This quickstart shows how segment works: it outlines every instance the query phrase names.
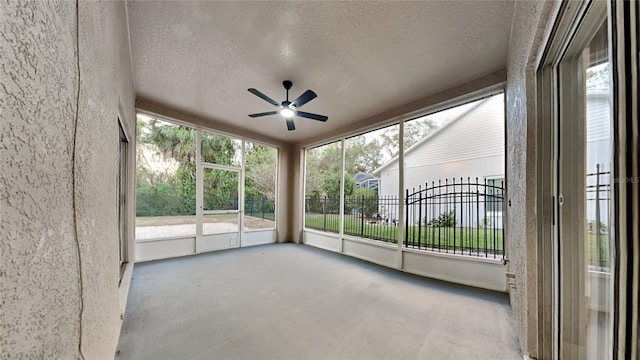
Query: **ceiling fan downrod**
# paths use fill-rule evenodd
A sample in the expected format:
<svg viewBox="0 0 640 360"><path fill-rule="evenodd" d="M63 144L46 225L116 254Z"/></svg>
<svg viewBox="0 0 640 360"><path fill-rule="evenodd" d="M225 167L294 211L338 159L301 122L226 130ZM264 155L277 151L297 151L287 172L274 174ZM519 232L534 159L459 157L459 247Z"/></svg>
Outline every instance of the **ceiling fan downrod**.
<svg viewBox="0 0 640 360"><path fill-rule="evenodd" d="M285 80L284 82L283 80L283 85L286 90L286 101L285 101L287 105L286 105L287 107L290 103L288 99L288 95L289 91L292 87L292 82L289 80Z"/></svg>

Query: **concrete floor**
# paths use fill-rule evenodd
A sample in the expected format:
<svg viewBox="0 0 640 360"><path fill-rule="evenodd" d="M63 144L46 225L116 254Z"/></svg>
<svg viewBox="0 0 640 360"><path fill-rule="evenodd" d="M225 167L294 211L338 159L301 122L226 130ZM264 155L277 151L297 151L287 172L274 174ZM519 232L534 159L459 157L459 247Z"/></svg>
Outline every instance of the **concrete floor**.
<svg viewBox="0 0 640 360"><path fill-rule="evenodd" d="M341 255L302 245L288 244L272 244L262 246L216 252L181 258L136 264L119 345L119 359L521 359L511 319L511 312L507 295L441 282L407 274Z"/></svg>

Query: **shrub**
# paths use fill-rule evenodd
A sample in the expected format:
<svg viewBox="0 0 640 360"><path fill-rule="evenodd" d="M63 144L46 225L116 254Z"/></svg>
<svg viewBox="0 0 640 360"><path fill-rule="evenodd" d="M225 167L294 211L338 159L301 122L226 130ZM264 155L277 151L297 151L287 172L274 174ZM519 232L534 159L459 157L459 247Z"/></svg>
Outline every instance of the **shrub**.
<svg viewBox="0 0 640 360"><path fill-rule="evenodd" d="M456 222L455 216L455 212L454 210L450 210L450 211L442 213L437 217L432 219L428 222L426 224L427 226L438 227L454 227Z"/></svg>
<svg viewBox="0 0 640 360"><path fill-rule="evenodd" d="M369 189L363 188L355 189L352 196L348 196L345 200L345 213L356 213L360 214L364 211L364 215L367 217L371 217L378 212L378 195L376 191Z"/></svg>

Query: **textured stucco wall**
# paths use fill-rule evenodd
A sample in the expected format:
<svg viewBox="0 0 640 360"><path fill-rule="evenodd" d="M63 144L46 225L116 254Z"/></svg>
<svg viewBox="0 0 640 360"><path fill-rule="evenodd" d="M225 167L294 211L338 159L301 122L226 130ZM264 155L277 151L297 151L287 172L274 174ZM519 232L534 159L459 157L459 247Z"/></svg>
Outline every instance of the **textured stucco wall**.
<svg viewBox="0 0 640 360"><path fill-rule="evenodd" d="M292 207L291 196L291 187L289 181L290 174L291 150L291 145L283 145L279 147L278 172L277 203L277 217L276 242L291 242L290 227L289 223L290 223Z"/></svg>
<svg viewBox="0 0 640 360"><path fill-rule="evenodd" d="M558 7L558 2L516 1L515 5L507 68L506 106L507 178L507 196L511 203L507 219L509 271L515 273L515 285L509 290L515 325L523 354L537 357L537 284L536 175L536 72L554 16Z"/></svg>
<svg viewBox="0 0 640 360"><path fill-rule="evenodd" d="M1 324L0 357L74 358L77 350L79 327L79 277L71 199L72 185L71 178L73 121L76 106L75 5L70 2L43 3L39 2L18 3L6 2L0 7L2 27L0 41L1 64L0 109L1 118L0 227L1 262L0 266Z"/></svg>
<svg viewBox="0 0 640 360"><path fill-rule="evenodd" d="M81 2L78 10L80 31L76 32L76 2L22 2L10 1L2 4L2 85L0 101L2 117L0 192L2 196L0 230L2 261L0 267L2 304L2 330L0 345L3 359L16 357L70 359L78 357L80 343L85 359L113 358L120 326L118 291L119 276L117 219L118 129L117 117L121 117L129 137L134 131L134 97L124 2Z"/></svg>
<svg viewBox="0 0 640 360"><path fill-rule="evenodd" d="M80 24L80 90L76 156L76 184L78 235L81 246L84 308L83 312L82 335L83 352L86 359L108 358L113 356L118 339L120 324L118 290L119 274L117 193L119 133L117 119L120 115L130 137L130 151L136 147L133 135L135 131L134 95L129 50L125 6L124 2L80 2L79 14Z"/></svg>
<svg viewBox="0 0 640 360"><path fill-rule="evenodd" d="M304 205L303 207L303 187L304 159L301 146L292 146L289 156L289 175L288 179L289 189L289 202L290 204L288 216L289 221L288 236L288 242L301 243L303 242L302 234L303 228Z"/></svg>

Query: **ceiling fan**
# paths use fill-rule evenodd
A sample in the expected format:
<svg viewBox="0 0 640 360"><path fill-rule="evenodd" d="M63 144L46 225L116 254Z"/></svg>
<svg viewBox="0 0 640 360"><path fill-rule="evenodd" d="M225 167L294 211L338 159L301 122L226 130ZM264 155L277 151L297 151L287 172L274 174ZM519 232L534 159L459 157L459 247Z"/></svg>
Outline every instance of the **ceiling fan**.
<svg viewBox="0 0 640 360"><path fill-rule="evenodd" d="M295 126L293 121L293 117L296 116L315 120L325 122L329 119L327 116L304 112L297 109L317 97L317 94L311 90L306 91L296 99L291 102L289 100L288 94L293 84L288 80L283 81L283 85L286 91L286 100L280 104L254 88L249 88L248 91L273 105L279 110L260 113L251 114L248 116L253 118L257 117L280 114L282 116L286 119L286 124L289 131L295 130Z"/></svg>

